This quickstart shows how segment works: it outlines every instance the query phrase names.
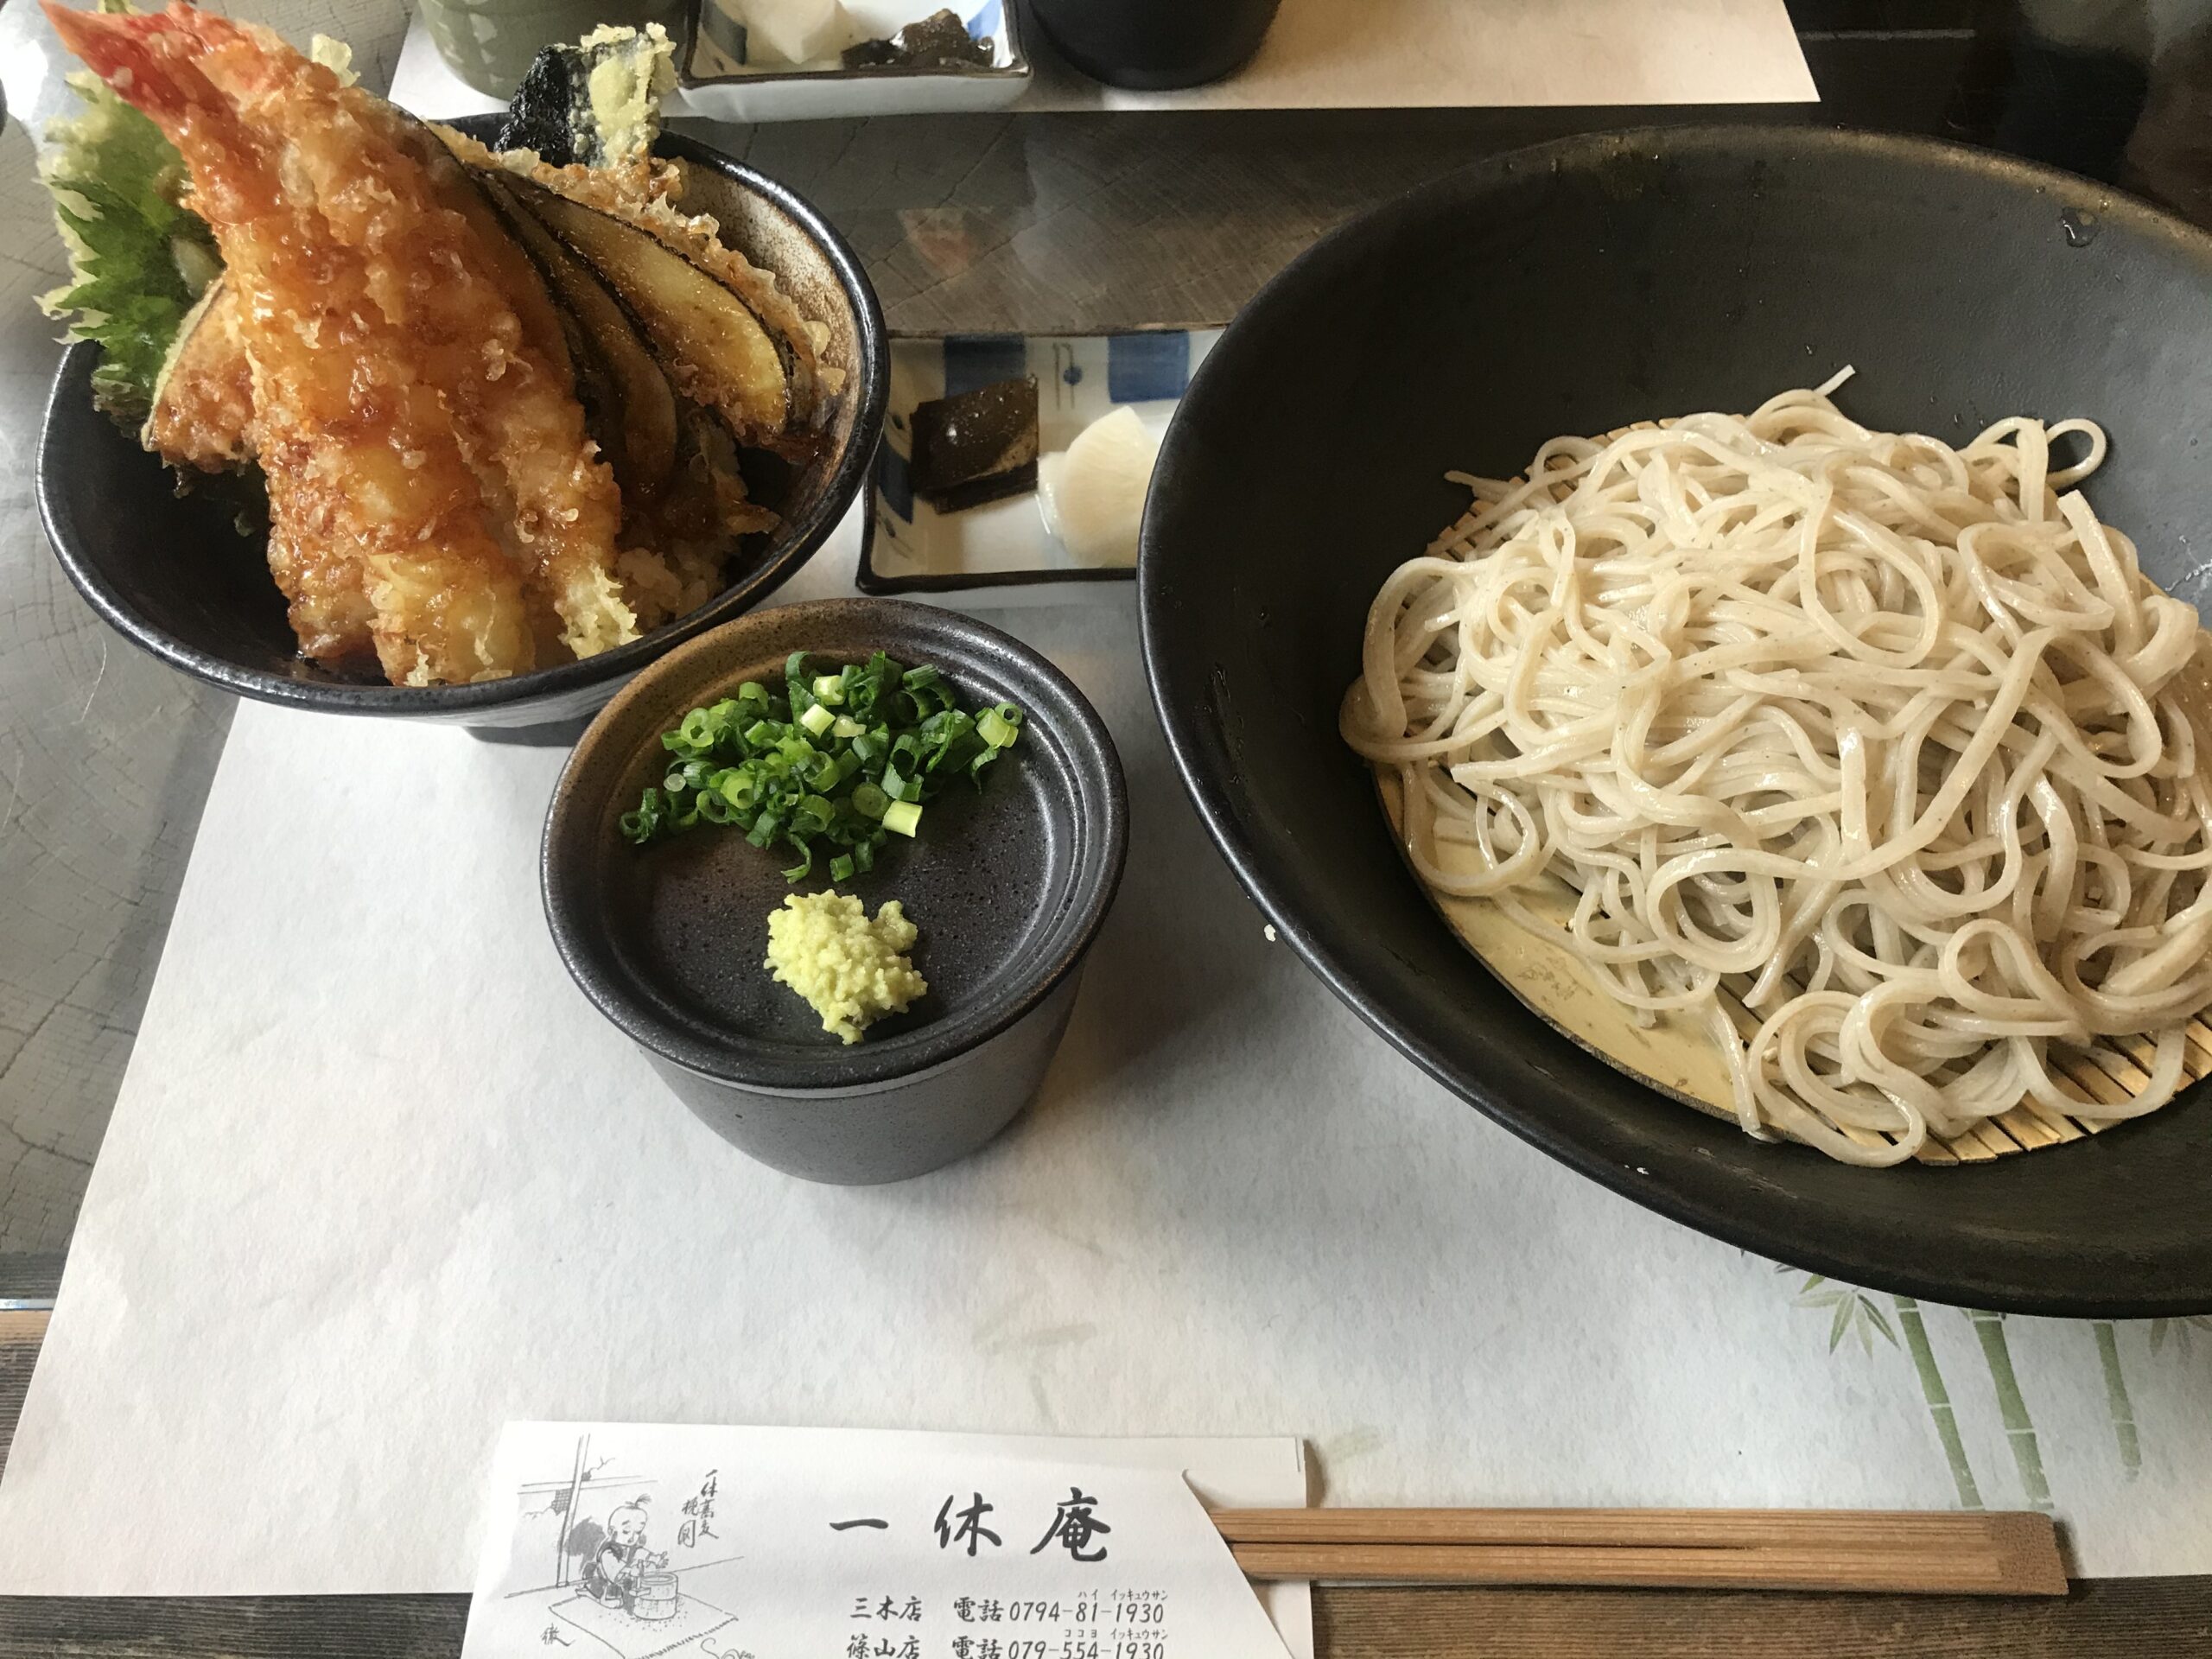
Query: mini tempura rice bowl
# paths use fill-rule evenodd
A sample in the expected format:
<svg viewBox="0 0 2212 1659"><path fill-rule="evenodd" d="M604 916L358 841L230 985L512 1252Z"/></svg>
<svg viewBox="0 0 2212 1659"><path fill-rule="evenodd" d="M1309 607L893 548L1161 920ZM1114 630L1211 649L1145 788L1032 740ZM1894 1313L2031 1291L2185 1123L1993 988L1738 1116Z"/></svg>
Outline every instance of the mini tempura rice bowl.
<svg viewBox="0 0 2212 1659"><path fill-rule="evenodd" d="M767 270L830 334L820 355L842 378L821 427L825 442L804 464L759 474L754 494L782 520L771 532L748 537L728 565L723 589L704 605L637 639L585 658L478 683L400 687L334 671L302 658L259 539L238 533L236 501L220 489L180 494L172 472L92 405L89 383L99 348L82 342L65 353L49 402L37 466L37 494L46 531L72 582L102 617L133 643L180 670L235 694L322 712L402 716L494 728L548 725L587 715L647 663L762 601L823 544L858 493L879 441L888 383L887 346L879 306L856 255L819 212L779 184L696 141L664 133L658 151L686 167L685 209L713 214L725 242ZM499 117L454 122L474 137L491 138Z"/></svg>

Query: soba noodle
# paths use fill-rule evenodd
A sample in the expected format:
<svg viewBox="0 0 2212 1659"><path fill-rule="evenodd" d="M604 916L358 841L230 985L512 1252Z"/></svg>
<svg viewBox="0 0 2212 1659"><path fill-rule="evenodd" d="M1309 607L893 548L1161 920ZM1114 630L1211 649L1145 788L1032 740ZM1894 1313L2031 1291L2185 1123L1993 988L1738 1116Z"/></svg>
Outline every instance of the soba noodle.
<svg viewBox="0 0 2212 1659"><path fill-rule="evenodd" d="M2181 1083L2186 1020L2212 1001L2212 792L2197 768L2198 615L2142 575L2130 539L2097 519L2075 486L2104 459L2105 435L2089 421L2000 420L1964 447L1860 428L1832 404L1822 389L1782 393L1747 416L1703 413L1603 442L1562 436L1542 446L1522 482L1450 475L1475 492L1472 509L1382 585L1367 621L1363 671L1342 712L1345 740L1402 780L1407 855L1433 891L1493 899L1523 925L1565 943L1608 993L1649 1019L1674 1009L1703 1019L1729 1062L1736 1118L1753 1135L1789 1135L1848 1162L1888 1165L2031 1100L2056 1113L2130 1117L2164 1105ZM2148 1076L2126 1100L2086 1108L2054 1078L2051 1048L2130 1038ZM1556 877L1573 891L1564 929L1529 908L1529 888ZM2052 442L2070 435L2087 453L2059 466Z"/></svg>

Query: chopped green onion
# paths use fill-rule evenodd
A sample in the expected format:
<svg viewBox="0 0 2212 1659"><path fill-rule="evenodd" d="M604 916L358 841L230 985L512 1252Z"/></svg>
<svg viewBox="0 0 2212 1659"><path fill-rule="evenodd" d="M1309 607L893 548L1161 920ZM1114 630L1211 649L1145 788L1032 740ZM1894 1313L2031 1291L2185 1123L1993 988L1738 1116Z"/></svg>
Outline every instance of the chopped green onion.
<svg viewBox="0 0 2212 1659"><path fill-rule="evenodd" d="M733 826L756 847L787 846L797 861L785 868L786 879L802 880L825 862L831 879L841 882L871 872L887 835L916 836L924 804L956 771L975 779L1013 743L1021 712L1007 703L963 711L950 682L931 664L907 667L880 652L830 673L810 673L806 652L786 660L783 679L745 682L728 696L687 712L660 740L669 759L657 785L642 791L637 809L618 819L623 837L642 846L705 823Z"/></svg>
<svg viewBox="0 0 2212 1659"><path fill-rule="evenodd" d="M1010 704L1001 704L985 710L976 722L976 732L994 751L1013 746L1019 734L1020 711Z"/></svg>

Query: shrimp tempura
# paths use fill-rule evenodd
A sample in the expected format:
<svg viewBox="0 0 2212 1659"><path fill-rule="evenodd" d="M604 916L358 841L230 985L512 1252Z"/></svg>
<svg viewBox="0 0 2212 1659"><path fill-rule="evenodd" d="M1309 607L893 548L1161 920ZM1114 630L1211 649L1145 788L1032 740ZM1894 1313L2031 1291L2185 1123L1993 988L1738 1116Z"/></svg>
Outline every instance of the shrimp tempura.
<svg viewBox="0 0 2212 1659"><path fill-rule="evenodd" d="M176 143L193 174L192 207L212 226L239 301L237 325L253 368L253 443L270 486L270 558L304 651L327 660L372 644L391 681L416 684L496 678L534 665L531 588L543 586L571 651L594 652L634 632L611 577L619 505L611 474L584 437L581 407L523 334L471 226L437 200L424 170L392 137L397 116L264 31L178 6L155 16L61 11L47 8L65 42Z"/></svg>

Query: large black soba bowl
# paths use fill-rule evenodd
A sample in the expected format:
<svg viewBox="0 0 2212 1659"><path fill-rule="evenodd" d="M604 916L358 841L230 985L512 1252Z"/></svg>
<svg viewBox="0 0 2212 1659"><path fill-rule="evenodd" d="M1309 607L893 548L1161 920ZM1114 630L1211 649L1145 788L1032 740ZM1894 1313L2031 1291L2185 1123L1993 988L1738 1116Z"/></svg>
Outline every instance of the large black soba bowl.
<svg viewBox="0 0 2212 1659"><path fill-rule="evenodd" d="M91 405L89 385L98 348L80 343L65 353L50 398L37 464L37 498L48 537L73 582L101 616L136 645L196 677L245 696L325 712L404 716L489 728L550 726L591 714L639 670L680 644L759 605L823 544L858 493L880 438L888 383L887 345L878 302L856 255L819 212L792 192L703 143L664 133L658 152L685 166L684 211L714 214L728 245L772 272L808 315L830 329L821 357L844 375L822 426L826 442L804 465L748 470L748 486L783 519L772 532L747 537L726 569L726 588L698 610L601 655L483 683L404 688L334 672L302 658L265 559L263 537L238 532L239 494L216 488L179 495L170 471ZM453 124L489 143L500 118L479 116Z"/></svg>
<svg viewBox="0 0 2212 1659"><path fill-rule="evenodd" d="M1249 304L1198 373L1164 445L1143 526L1140 600L1151 683L1184 778L1224 855L1281 931L1333 988L1410 1058L1491 1116L1577 1169L1678 1220L1760 1253L1871 1286L1986 1308L2133 1317L2212 1309L2212 1099L2199 1087L2162 1112L2071 1144L1963 1167L1848 1168L1797 1146L1764 1144L1642 1087L1526 1012L1433 912L1392 845L1367 770L1336 736L1338 702L1357 671L1362 619L1385 573L1423 548L1466 504L1446 469L1511 476L1545 439L1705 409L1738 410L1855 365L1839 403L1861 422L1961 442L2003 416L2093 416L2111 432L2111 459L2088 488L2100 513L2136 538L2146 569L2171 590L2202 605L2212 548L2212 238L2094 185L1994 156L1906 138L1738 126L1581 137L1481 163L1389 204L1313 247Z"/></svg>

